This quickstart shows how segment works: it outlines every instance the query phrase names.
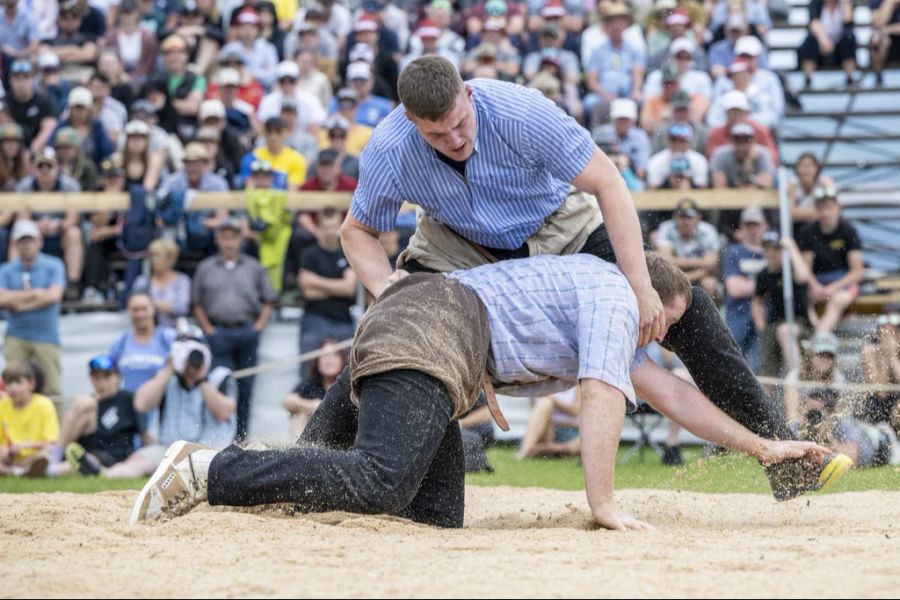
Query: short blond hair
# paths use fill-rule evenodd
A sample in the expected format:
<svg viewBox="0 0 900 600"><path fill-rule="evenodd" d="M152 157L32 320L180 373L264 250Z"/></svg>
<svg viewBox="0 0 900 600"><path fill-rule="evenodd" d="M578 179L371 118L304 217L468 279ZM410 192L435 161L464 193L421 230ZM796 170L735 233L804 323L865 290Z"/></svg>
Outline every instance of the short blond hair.
<svg viewBox="0 0 900 600"><path fill-rule="evenodd" d="M177 243L168 239L156 239L150 243L148 250L150 254L156 253L158 252L163 253L177 261L180 254L180 249Z"/></svg>

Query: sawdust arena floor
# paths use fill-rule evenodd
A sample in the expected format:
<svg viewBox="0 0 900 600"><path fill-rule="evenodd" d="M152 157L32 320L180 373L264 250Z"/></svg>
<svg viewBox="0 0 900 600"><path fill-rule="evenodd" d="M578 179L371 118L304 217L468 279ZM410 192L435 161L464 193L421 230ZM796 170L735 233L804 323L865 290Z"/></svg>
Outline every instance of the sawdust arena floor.
<svg viewBox="0 0 900 600"><path fill-rule="evenodd" d="M900 492L865 492L806 497L783 504L762 495L719 495L628 489L617 493L618 505L658 527L652 532L609 532L592 528L583 492L469 486L465 529L441 530L390 518L335 513L291 516L280 510L242 512L202 506L182 518L130 528L126 523L135 492L0 495L0 578L3 597L91 596L108 597L224 597L247 596L362 597L640 596L689 597L895 597L900 589Z"/></svg>

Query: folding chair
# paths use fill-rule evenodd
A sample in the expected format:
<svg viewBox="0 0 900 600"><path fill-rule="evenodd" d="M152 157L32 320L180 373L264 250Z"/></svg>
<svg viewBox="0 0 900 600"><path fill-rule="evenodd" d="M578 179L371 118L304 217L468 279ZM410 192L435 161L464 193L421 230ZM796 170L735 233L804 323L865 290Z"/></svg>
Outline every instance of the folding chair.
<svg viewBox="0 0 900 600"><path fill-rule="evenodd" d="M637 429L639 435L633 446L623 453L619 461L622 465L629 463L637 454L642 465L645 461L645 453L647 449L653 449L661 458L664 452L661 446L652 439L653 432L665 422L665 418L646 403L639 400L636 410L632 413L626 415L626 419Z"/></svg>

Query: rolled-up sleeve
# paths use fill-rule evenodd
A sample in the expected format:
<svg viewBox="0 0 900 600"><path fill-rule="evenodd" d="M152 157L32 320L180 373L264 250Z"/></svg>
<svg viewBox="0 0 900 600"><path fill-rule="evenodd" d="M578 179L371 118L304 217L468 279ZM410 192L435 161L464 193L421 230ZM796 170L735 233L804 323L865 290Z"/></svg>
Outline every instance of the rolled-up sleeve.
<svg viewBox="0 0 900 600"><path fill-rule="evenodd" d="M390 231L394 229L396 218L403 203L403 197L395 180L392 168L383 150L378 146L370 142L362 153L360 164L360 177L352 199L351 212L358 221L366 226L379 231Z"/></svg>
<svg viewBox="0 0 900 600"><path fill-rule="evenodd" d="M528 90L529 100L528 114L531 116L525 125L524 130L528 146L528 153L537 164L542 164L555 177L563 181L571 181L583 171L594 154L596 147L588 131L578 124L575 119L565 114L562 110L536 90Z"/></svg>

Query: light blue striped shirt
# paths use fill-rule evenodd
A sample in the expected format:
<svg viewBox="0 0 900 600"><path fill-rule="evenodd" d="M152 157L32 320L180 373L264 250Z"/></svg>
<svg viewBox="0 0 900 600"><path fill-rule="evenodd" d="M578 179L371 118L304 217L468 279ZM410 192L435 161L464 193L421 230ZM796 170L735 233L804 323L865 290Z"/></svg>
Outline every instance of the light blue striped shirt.
<svg viewBox="0 0 900 600"><path fill-rule="evenodd" d="M475 152L467 161L465 178L441 160L406 116L403 105L396 108L375 130L361 157L359 183L354 195L351 210L358 222L380 231L391 230L402 203L406 201L418 204L431 216L471 241L493 248L518 249L564 201L572 180L586 167L596 149L589 132L536 90L493 80L477 79L471 81L476 119Z"/></svg>
<svg viewBox="0 0 900 600"><path fill-rule="evenodd" d="M499 262L468 270L459 271L446 275L472 290L485 306L489 319L491 343L488 368L502 393L511 395L536 396L563 391L584 378L597 379L623 391L631 410L635 405L635 394L630 378L630 370L640 365L647 357L643 350L636 352L639 329L639 316L636 298L626 279L617 266L590 255L577 254L566 256L541 256Z"/></svg>

